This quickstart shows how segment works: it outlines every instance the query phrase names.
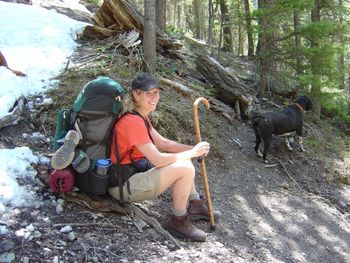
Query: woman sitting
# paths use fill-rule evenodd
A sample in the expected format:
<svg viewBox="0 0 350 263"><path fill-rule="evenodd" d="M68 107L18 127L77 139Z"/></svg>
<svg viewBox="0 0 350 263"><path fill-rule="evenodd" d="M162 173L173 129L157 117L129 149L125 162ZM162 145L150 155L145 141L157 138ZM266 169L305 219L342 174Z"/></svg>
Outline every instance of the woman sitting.
<svg viewBox="0 0 350 263"><path fill-rule="evenodd" d="M201 142L194 146L186 145L167 139L160 135L152 125L148 116L150 112L155 111L160 97L160 90L158 81L154 76L148 73L144 73L132 80L132 87L130 98L125 100L124 110L126 113L119 119L114 128L114 132L116 136L118 144L118 150L122 165L138 164L150 162L153 167L144 172L138 172L130 177L123 187L124 200L128 202L138 202L155 198L170 187L172 188L172 200L173 202L172 213L166 227L170 233L182 238L188 239L192 241L205 241L206 237L206 233L198 229L192 224L190 220L202 219L209 220L209 211L205 201L199 194L196 189L194 181L195 175L195 169L191 161L192 158L201 157L205 157L209 153L210 147L209 143L205 142ZM115 199L120 200L119 191L119 187L110 187L109 192ZM115 147L115 142L113 140L111 150L111 158L114 164L117 162ZM214 218L219 218L222 214L218 211L214 211Z"/></svg>

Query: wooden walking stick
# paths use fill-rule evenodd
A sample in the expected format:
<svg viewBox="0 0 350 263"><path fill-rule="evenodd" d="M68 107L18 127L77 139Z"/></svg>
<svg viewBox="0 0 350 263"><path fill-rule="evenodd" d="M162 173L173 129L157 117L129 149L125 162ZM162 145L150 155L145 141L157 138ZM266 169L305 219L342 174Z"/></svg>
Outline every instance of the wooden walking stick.
<svg viewBox="0 0 350 263"><path fill-rule="evenodd" d="M208 204L209 213L210 217L210 227L215 230L213 211L209 189L205 163L204 158L200 158L199 160L201 164L202 177L202 181L204 185L206 197ZM198 106L199 102L203 102L208 110L210 107L210 105L207 99L203 98L197 98L194 103L193 106L194 118L194 122L196 134L197 143L201 142L201 137L198 118Z"/></svg>

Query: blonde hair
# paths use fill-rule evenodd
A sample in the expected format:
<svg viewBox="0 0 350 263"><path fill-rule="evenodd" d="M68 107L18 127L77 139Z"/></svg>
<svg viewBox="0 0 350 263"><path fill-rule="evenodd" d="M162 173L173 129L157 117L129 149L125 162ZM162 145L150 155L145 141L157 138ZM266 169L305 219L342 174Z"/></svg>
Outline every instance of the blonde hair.
<svg viewBox="0 0 350 263"><path fill-rule="evenodd" d="M132 91L128 92L123 99L123 107L122 114L129 113L137 110L138 106L136 101L133 95Z"/></svg>

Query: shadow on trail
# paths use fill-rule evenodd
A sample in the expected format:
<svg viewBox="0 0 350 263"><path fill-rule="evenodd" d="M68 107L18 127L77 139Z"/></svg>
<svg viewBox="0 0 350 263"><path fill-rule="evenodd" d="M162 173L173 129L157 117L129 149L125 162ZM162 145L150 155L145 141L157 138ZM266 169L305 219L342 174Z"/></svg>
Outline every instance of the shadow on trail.
<svg viewBox="0 0 350 263"><path fill-rule="evenodd" d="M342 213L336 203L312 193L317 191L326 192L332 192L332 196L345 198L343 191L339 186L322 178L319 166L297 160L294 165L298 167L297 173L292 172L297 181L292 180L281 167L267 168L246 148L238 149L232 144L226 147L232 150L232 156L222 161L226 174L217 173L223 170L218 161L213 161L207 166L212 184L210 185L215 207L223 212L223 217L218 224L218 229L213 234L214 239L235 253L245 262L350 262L349 246L350 242L350 224L346 214ZM343 202L350 203L350 198ZM280 159L287 162L281 155ZM310 176L305 182L305 176Z"/></svg>

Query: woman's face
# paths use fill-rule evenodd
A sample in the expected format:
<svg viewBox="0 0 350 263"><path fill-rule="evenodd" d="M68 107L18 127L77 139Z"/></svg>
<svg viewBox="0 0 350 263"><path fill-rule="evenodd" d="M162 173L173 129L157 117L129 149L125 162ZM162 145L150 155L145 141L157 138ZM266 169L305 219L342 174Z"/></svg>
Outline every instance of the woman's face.
<svg viewBox="0 0 350 263"><path fill-rule="evenodd" d="M143 112L147 114L155 110L160 96L160 90L159 88L155 88L148 91L137 90L133 91L133 94L136 101L138 110Z"/></svg>

